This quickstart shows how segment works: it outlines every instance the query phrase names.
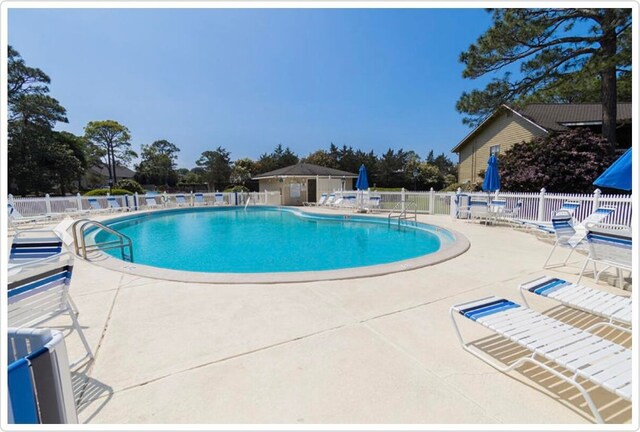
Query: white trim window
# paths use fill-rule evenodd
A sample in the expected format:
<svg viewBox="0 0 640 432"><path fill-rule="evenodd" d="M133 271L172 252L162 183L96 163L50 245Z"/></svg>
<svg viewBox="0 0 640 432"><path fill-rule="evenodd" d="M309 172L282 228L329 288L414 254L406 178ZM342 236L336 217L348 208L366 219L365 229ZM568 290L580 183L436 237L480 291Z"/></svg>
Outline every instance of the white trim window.
<svg viewBox="0 0 640 432"><path fill-rule="evenodd" d="M499 145L494 145L490 147L490 156L498 156L500 151L500 145L498 144Z"/></svg>

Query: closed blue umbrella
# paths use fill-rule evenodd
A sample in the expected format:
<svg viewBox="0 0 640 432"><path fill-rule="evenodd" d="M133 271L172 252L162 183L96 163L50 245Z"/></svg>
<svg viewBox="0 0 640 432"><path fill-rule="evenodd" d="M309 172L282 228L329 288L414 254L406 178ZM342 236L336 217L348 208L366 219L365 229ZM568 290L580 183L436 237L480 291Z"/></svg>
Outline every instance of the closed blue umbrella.
<svg viewBox="0 0 640 432"><path fill-rule="evenodd" d="M602 174L594 181L594 185L602 187L625 190L630 191L632 188L632 149L630 148L619 158Z"/></svg>
<svg viewBox="0 0 640 432"><path fill-rule="evenodd" d="M359 174L356 183L356 189L359 190L363 191L368 189L369 187L366 168L364 164L362 164L359 169Z"/></svg>
<svg viewBox="0 0 640 432"><path fill-rule="evenodd" d="M500 189L500 176L498 170L498 161L495 155L491 155L488 161L488 164L483 183L482 190L489 192L493 192Z"/></svg>

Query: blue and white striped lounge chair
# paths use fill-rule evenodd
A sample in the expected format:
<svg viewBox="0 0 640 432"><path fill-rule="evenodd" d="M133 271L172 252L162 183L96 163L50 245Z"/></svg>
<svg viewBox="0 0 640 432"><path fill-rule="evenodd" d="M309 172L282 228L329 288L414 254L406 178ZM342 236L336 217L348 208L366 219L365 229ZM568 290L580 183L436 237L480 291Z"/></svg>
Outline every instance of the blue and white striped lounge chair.
<svg viewBox="0 0 640 432"><path fill-rule="evenodd" d="M572 237L568 242L574 246L581 242L585 238L587 233L586 226L588 224L596 224L605 222L605 219L611 215L615 212L616 208L612 206L600 206L586 218L581 222L575 226L576 233Z"/></svg>
<svg viewBox="0 0 640 432"><path fill-rule="evenodd" d="M335 193L330 193L327 198L323 205L326 206L332 206L335 201L336 197Z"/></svg>
<svg viewBox="0 0 640 432"><path fill-rule="evenodd" d="M226 205L225 201L224 200L224 195L221 193L215 193L214 196L214 204L215 206L222 205Z"/></svg>
<svg viewBox="0 0 640 432"><path fill-rule="evenodd" d="M579 283L589 263L593 263L595 280L597 284L601 273L611 267L616 268L619 282L619 288L623 288L623 278L622 271L627 271L632 272L632 236L630 227L614 226L600 226L594 223L587 223L585 227L587 231L587 242L589 253L582 268L578 282ZM596 272L596 264L603 264L606 266L601 270Z"/></svg>
<svg viewBox="0 0 640 432"><path fill-rule="evenodd" d="M194 196L194 205L205 205L207 204L202 193L195 193Z"/></svg>
<svg viewBox="0 0 640 432"><path fill-rule="evenodd" d="M516 226L521 224L518 219L519 215L521 209L523 204L522 200L518 200L513 208L509 209L505 207L500 214L498 218L500 221L508 223L512 226Z"/></svg>
<svg viewBox="0 0 640 432"><path fill-rule="evenodd" d="M452 306L450 310L450 316L463 349L502 372L507 373L526 363L531 363L560 379L574 386L582 395L598 423L604 422L599 410L586 389L578 380L587 380L628 401L632 399L632 359L631 350L586 331L570 325L503 298L493 296ZM471 342L465 342L456 320L457 316L463 316L530 351L532 355L525 355L509 365L499 363ZM569 371L573 376L568 376L547 364L550 361Z"/></svg>
<svg viewBox="0 0 640 432"><path fill-rule="evenodd" d="M51 223L53 219L51 215L41 215L24 217L20 213L12 204L8 203L8 215L9 221L12 227L17 230L18 226L25 224L32 224L34 225Z"/></svg>
<svg viewBox="0 0 640 432"><path fill-rule="evenodd" d="M78 421L67 352L62 332L49 329L22 328L22 329L9 328L7 332L8 342L7 350L8 364L7 380L8 394L8 424L77 424Z"/></svg>
<svg viewBox="0 0 640 432"><path fill-rule="evenodd" d="M17 328L34 327L62 314L69 314L74 328L77 332L86 350L86 355L75 361L71 366L75 365L86 358L94 358L91 349L79 323L69 296L69 288L73 267L73 257L69 252L57 255L58 259L32 265L27 265L18 273L8 276L8 326Z"/></svg>
<svg viewBox="0 0 640 432"><path fill-rule="evenodd" d="M155 208L159 208L160 206L157 202L154 196L146 196L145 199L146 206L148 209Z"/></svg>
<svg viewBox="0 0 640 432"><path fill-rule="evenodd" d="M379 210L381 207L381 196L370 196L368 200L368 203L366 209L368 211Z"/></svg>
<svg viewBox="0 0 640 432"><path fill-rule="evenodd" d="M579 247L585 247L584 242L574 245L569 244L569 240L574 236L576 232L573 226L573 215L568 211L564 210L560 210L556 212L552 218L552 223L553 231L556 237L556 241L545 262L543 268L547 269L549 268L565 266L567 263L574 250ZM571 249L569 253L563 262L559 263L550 264L551 258L558 246Z"/></svg>
<svg viewBox="0 0 640 432"><path fill-rule="evenodd" d="M348 194L350 195L345 195L342 205L343 208L356 208L357 204L357 199L356 195L354 195Z"/></svg>
<svg viewBox="0 0 640 432"><path fill-rule="evenodd" d="M470 216L471 220L477 219L480 221L484 220L486 224L490 218L489 207L487 200L472 198L469 203L468 211Z"/></svg>
<svg viewBox="0 0 640 432"><path fill-rule="evenodd" d="M115 197L111 196L107 197L107 203L109 210L118 211L124 210L124 209L119 203Z"/></svg>
<svg viewBox="0 0 640 432"><path fill-rule="evenodd" d="M604 291L569 282L565 280L548 276L544 276L519 285L519 291L524 301L529 306L524 293L529 293L555 300L566 306L581 310L606 319L609 321L598 323L586 330L591 331L603 325L609 325L630 333L632 316L631 303L631 298L614 294Z"/></svg>
<svg viewBox="0 0 640 432"><path fill-rule="evenodd" d="M187 206L188 204L188 203L185 198L184 194L178 194L176 195L175 196L175 201L176 205L180 207L183 206Z"/></svg>
<svg viewBox="0 0 640 432"><path fill-rule="evenodd" d="M316 202L303 202L303 205L306 206L322 206L327 199L327 195L326 193L322 193L318 201Z"/></svg>
<svg viewBox="0 0 640 432"><path fill-rule="evenodd" d="M104 212L110 210L102 207L97 199L98 198L88 198L88 202L91 208L90 207L90 212L97 212L99 213Z"/></svg>
<svg viewBox="0 0 640 432"><path fill-rule="evenodd" d="M63 240L52 230L30 230L18 232L14 237L12 241L9 257L9 264L10 268L21 265L46 260L63 252Z"/></svg>
<svg viewBox="0 0 640 432"><path fill-rule="evenodd" d="M543 222L529 221L519 220L517 221L513 221L521 224L525 227L530 229L534 229L538 231L538 233L545 235L553 235L555 232L553 227L552 222ZM560 208L554 212L552 216L559 212L567 212L573 217L575 213L580 206L580 202L567 201L562 204Z"/></svg>

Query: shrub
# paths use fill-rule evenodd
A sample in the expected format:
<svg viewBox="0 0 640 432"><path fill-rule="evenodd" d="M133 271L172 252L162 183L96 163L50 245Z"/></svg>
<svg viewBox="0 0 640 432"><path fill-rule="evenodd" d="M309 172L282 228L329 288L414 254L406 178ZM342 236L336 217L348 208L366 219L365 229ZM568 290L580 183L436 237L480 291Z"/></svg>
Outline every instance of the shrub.
<svg viewBox="0 0 640 432"><path fill-rule="evenodd" d="M501 189L514 192L523 191L538 191L544 187L548 192L561 193L592 193L595 188L593 182L615 159L615 146L611 144L604 138L586 129L574 129L568 131L552 134L543 138L536 138L530 142L517 144L500 156L499 161L499 168L501 176Z"/></svg>
<svg viewBox="0 0 640 432"><path fill-rule="evenodd" d="M456 192L459 187L462 192L474 192L482 190L481 188L482 184L480 183L453 183L441 190L443 192Z"/></svg>
<svg viewBox="0 0 640 432"><path fill-rule="evenodd" d="M106 196L107 194L114 195L129 195L133 194L129 191L124 189L119 189L113 188L110 193L109 189L94 189L84 193L84 196Z"/></svg>
<svg viewBox="0 0 640 432"><path fill-rule="evenodd" d="M137 181L130 179L121 179L115 184L115 188L127 190L130 194L136 193L143 194L146 192L141 185Z"/></svg>
<svg viewBox="0 0 640 432"><path fill-rule="evenodd" d="M224 190L223 192L229 192L227 193L236 192L249 192L249 188L248 188L244 186L237 185L232 187L231 187Z"/></svg>

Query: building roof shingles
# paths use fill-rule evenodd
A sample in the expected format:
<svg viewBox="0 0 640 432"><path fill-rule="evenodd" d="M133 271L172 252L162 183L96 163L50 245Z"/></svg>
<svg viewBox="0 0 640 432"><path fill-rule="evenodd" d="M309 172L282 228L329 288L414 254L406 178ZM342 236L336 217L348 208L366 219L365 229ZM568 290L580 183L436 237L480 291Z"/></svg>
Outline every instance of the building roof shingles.
<svg viewBox="0 0 640 432"><path fill-rule="evenodd" d="M253 179L261 179L282 176L291 176L312 177L316 176L357 177L357 174L352 173L340 170L307 163L300 163L293 165L254 176Z"/></svg>
<svg viewBox="0 0 640 432"><path fill-rule="evenodd" d="M601 123L602 119L602 105L597 103L591 104L530 104L517 111L530 120L548 130L564 130L569 129L563 124L590 123ZM617 103L617 122L623 122L631 119L631 103Z"/></svg>

